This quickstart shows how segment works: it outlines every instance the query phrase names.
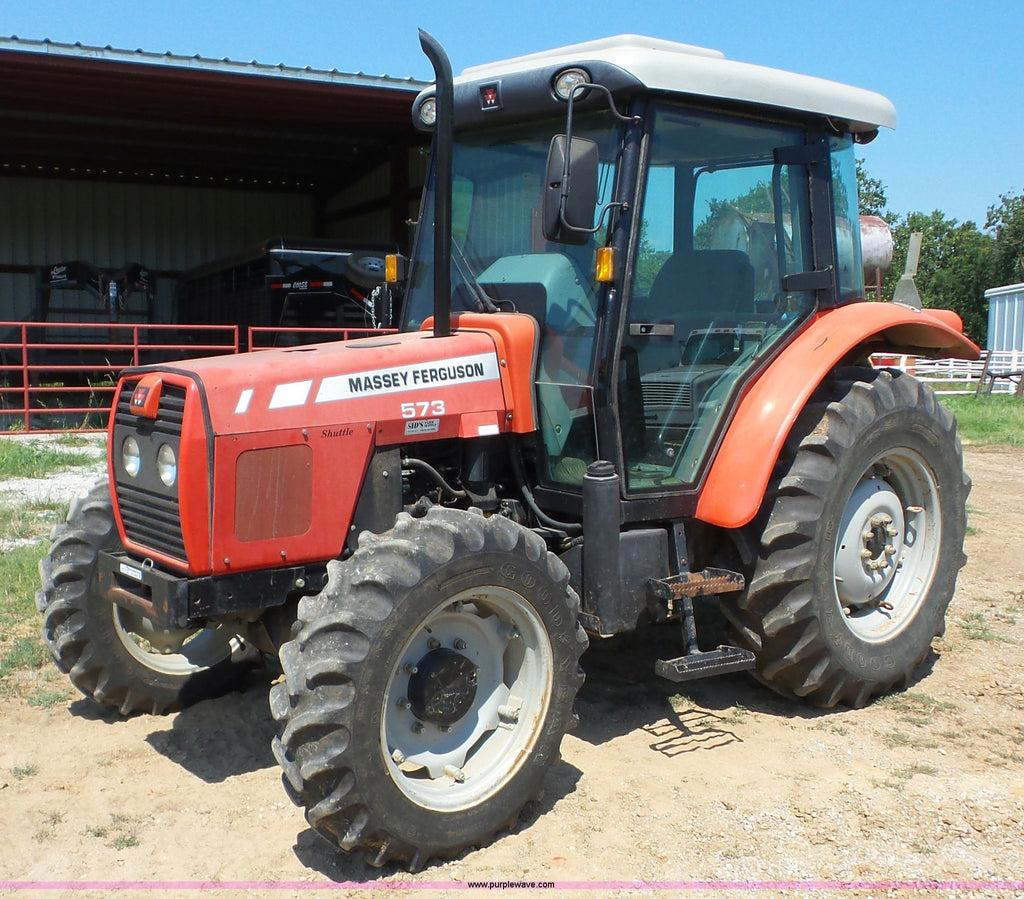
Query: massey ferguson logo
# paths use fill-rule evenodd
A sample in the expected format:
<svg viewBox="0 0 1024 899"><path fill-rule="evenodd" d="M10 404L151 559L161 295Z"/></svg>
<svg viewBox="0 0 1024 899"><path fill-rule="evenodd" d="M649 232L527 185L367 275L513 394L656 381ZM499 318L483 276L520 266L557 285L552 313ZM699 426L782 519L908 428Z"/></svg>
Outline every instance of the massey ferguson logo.
<svg viewBox="0 0 1024 899"><path fill-rule="evenodd" d="M295 408L306 404L312 393L316 404L387 395L405 391L415 391L433 387L486 383L501 379L497 358L493 353L482 353L438 362L433 361L326 377L314 393L312 379L285 383L276 385L268 405L269 409ZM253 395L252 387L242 390L234 414L243 414L248 411Z"/></svg>

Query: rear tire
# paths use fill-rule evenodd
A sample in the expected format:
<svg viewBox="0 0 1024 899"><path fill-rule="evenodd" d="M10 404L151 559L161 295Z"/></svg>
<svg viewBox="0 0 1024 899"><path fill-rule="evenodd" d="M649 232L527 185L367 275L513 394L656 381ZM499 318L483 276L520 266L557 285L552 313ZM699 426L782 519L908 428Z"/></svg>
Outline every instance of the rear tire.
<svg viewBox="0 0 1024 899"><path fill-rule="evenodd" d="M737 642L756 652L756 676L779 693L830 708L840 702L859 707L875 696L906 685L914 669L928 654L933 638L945 632L944 615L955 588L957 574L966 561L963 549L970 482L963 470L962 452L953 416L939 404L931 390L907 374L863 368L838 370L819 390L806 409L778 463L758 520L748 528L748 545L758 546L746 593L722 599Z"/></svg>
<svg viewBox="0 0 1024 899"><path fill-rule="evenodd" d="M104 479L73 503L66 522L56 527L49 555L41 560L39 567L42 584L36 595L37 606L44 616L43 636L57 664L84 695L125 715L137 712L163 714L231 690L259 660L258 654L222 625L185 632L157 632L144 619L114 605L96 590L96 564L99 552L124 549L114 522L109 486Z"/></svg>
<svg viewBox="0 0 1024 899"><path fill-rule="evenodd" d="M584 678L577 662L588 641L577 621L578 598L569 585L568 571L537 535L504 518L436 508L419 520L402 513L391 531L381 536L364 535L351 559L329 565L330 582L320 595L301 600L295 640L282 646L280 656L286 679L271 690L271 709L281 729L272 747L282 767L285 789L315 830L343 851L362 850L374 866L395 859L416 870L432 857L450 857L513 824L524 804L538 796L546 772L557 759L561 737L573 722L573 700Z"/></svg>

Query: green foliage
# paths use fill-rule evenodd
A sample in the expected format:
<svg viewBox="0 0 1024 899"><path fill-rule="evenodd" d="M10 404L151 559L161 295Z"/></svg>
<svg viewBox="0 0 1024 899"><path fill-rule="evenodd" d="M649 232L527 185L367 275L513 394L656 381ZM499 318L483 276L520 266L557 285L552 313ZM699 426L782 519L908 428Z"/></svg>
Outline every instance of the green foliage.
<svg viewBox="0 0 1024 899"><path fill-rule="evenodd" d="M1024 282L1024 196L1001 195L999 204L988 209L986 229L994 232L996 245L996 256L995 267L996 283L989 286L999 286Z"/></svg>
<svg viewBox="0 0 1024 899"><path fill-rule="evenodd" d="M869 176L864 166L864 159L856 159L856 173L858 188L859 210L860 214L879 216L889 223L890 227L894 224L897 218L896 214L889 211L885 185L879 180Z"/></svg>
<svg viewBox="0 0 1024 899"><path fill-rule="evenodd" d="M49 654L38 636L24 636L16 640L11 647L0 656L0 680L17 670L28 669L39 669L49 659Z"/></svg>
<svg viewBox="0 0 1024 899"><path fill-rule="evenodd" d="M0 478L24 477L39 478L45 477L57 468L95 466L95 459L86 454L57 449L52 446L31 442L3 439L0 443Z"/></svg>
<svg viewBox="0 0 1024 899"><path fill-rule="evenodd" d="M37 545L11 549L0 555L0 682L18 670L38 670L48 656L39 636L39 619L34 600L35 591L38 584L38 563L44 549Z"/></svg>
<svg viewBox="0 0 1024 899"><path fill-rule="evenodd" d="M647 234L647 220L641 222L641 235L637 259L634 289L638 296L649 296L652 285L657 274L672 253L667 250L656 250L651 244Z"/></svg>

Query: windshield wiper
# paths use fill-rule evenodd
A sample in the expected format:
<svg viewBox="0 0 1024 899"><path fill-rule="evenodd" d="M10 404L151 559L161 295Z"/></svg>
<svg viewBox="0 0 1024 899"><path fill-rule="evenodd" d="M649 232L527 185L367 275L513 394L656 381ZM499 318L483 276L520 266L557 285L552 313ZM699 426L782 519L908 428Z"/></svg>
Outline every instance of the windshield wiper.
<svg viewBox="0 0 1024 899"><path fill-rule="evenodd" d="M479 283L473 270L462 249L458 244L453 234L451 244L453 249L452 262L459 276L470 291L477 306L477 311L491 313L500 312L499 308L483 289Z"/></svg>

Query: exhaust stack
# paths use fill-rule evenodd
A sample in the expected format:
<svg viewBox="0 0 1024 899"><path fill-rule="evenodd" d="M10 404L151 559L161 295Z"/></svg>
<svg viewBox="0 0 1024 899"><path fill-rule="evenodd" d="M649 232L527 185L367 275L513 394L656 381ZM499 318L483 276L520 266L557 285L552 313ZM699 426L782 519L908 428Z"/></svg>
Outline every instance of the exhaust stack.
<svg viewBox="0 0 1024 899"><path fill-rule="evenodd" d="M435 73L436 123L433 152L434 176L433 290L434 294L434 337L445 337L451 335L451 271L453 118L454 96L452 71L450 62L439 42L420 28L419 36L422 49L430 61Z"/></svg>

